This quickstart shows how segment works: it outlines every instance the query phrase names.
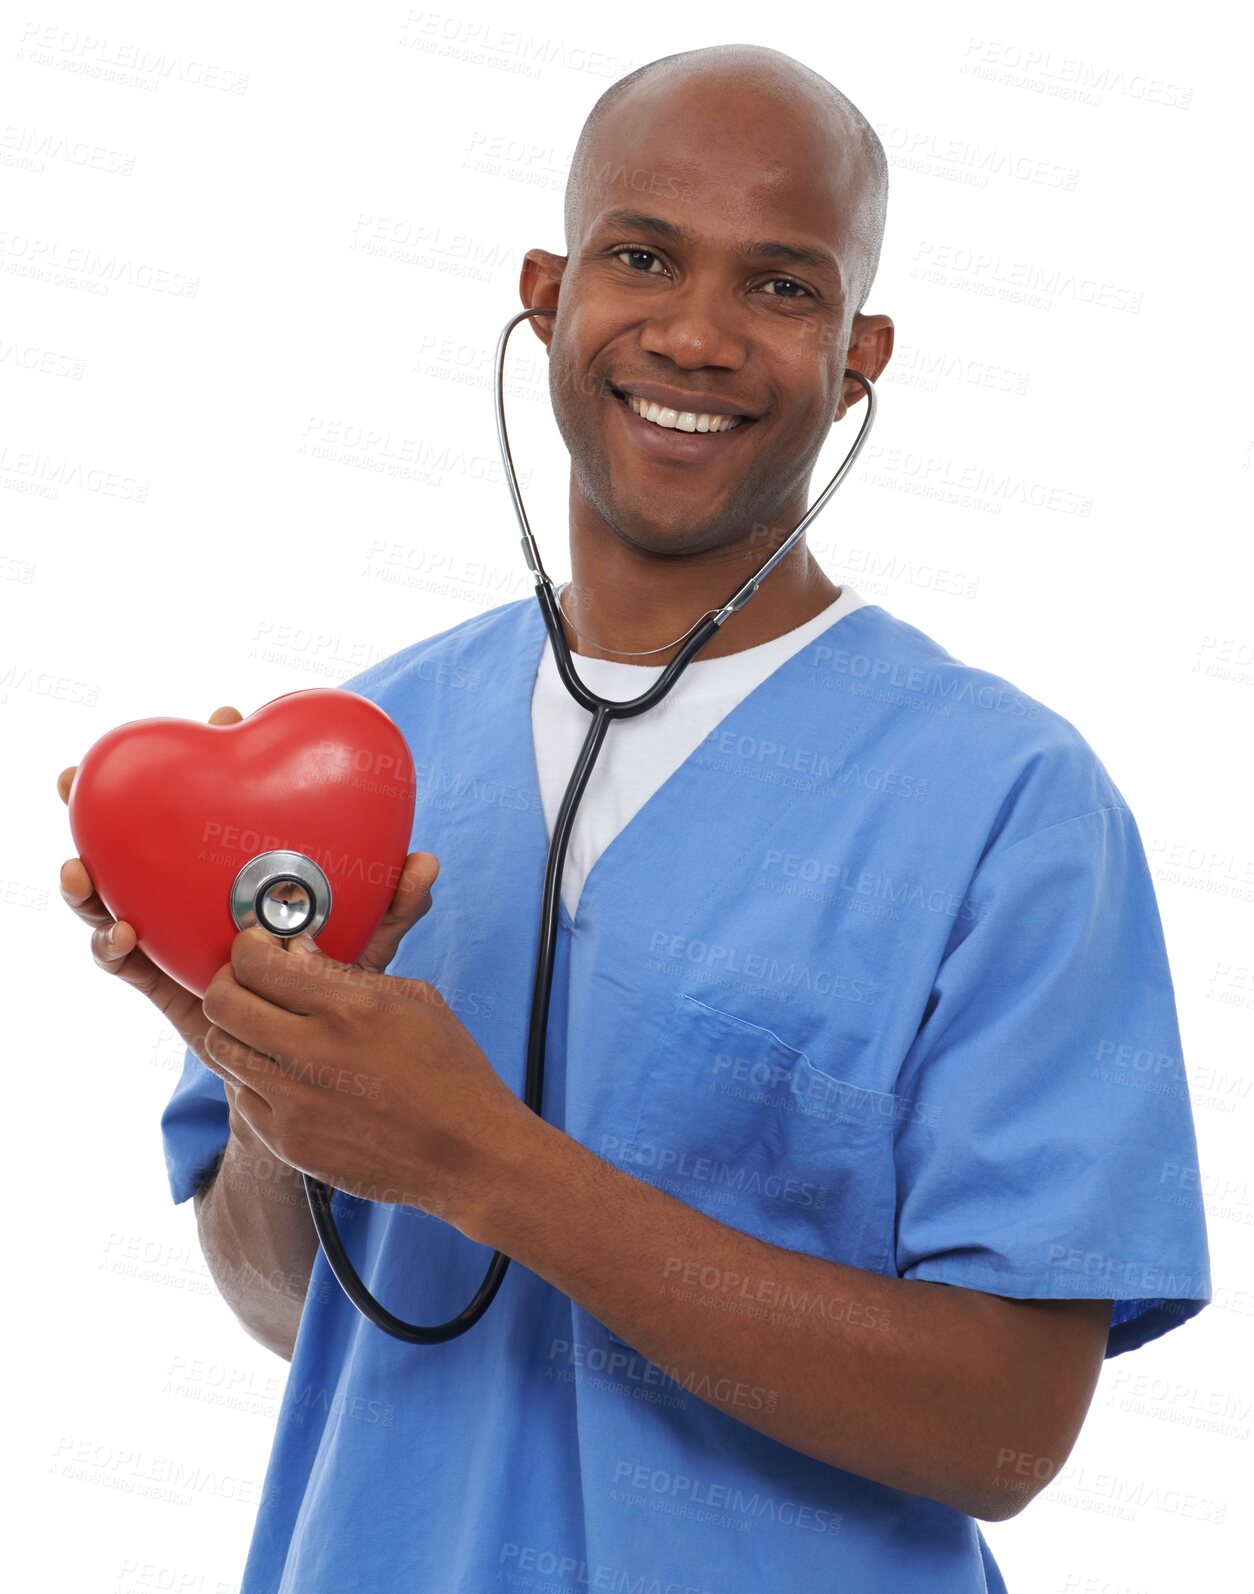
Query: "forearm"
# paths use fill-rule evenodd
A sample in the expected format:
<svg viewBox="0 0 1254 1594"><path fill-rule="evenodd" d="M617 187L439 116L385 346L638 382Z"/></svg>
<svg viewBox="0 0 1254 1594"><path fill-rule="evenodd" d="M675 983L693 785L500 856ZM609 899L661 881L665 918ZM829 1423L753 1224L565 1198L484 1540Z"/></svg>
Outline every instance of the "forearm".
<svg viewBox="0 0 1254 1594"><path fill-rule="evenodd" d="M565 1293L685 1388L740 1421L808 1455L876 1481L982 1516L1006 1515L1007 1491L997 1469L1006 1452L1041 1454L1040 1413L1056 1403L1058 1391L1034 1391L1032 1365L1011 1365L1004 1313L1023 1304L940 1284L885 1276L772 1246L722 1224L603 1161L552 1126L532 1116L501 1144L499 1165L484 1183L464 1232L505 1252Z"/></svg>
<svg viewBox="0 0 1254 1594"><path fill-rule="evenodd" d="M201 1248L216 1285L248 1333L280 1357L291 1358L318 1243L300 1173L276 1157L234 1114L231 1132L218 1166L194 1197Z"/></svg>

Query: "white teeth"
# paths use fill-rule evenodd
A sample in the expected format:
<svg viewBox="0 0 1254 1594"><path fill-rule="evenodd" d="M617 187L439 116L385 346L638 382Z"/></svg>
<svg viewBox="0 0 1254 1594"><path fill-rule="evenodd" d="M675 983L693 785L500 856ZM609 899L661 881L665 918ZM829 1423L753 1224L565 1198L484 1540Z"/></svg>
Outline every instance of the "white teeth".
<svg viewBox="0 0 1254 1594"><path fill-rule="evenodd" d="M665 428L689 432L720 432L729 430L741 423L743 417L677 411L654 402L642 400L633 395L627 395L627 402L633 412L641 417Z"/></svg>

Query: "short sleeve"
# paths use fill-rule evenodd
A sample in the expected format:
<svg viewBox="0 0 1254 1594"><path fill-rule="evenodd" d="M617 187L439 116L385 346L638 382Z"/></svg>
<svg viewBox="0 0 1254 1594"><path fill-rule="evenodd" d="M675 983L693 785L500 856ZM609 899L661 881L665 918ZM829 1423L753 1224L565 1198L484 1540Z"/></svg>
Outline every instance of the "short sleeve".
<svg viewBox="0 0 1254 1594"><path fill-rule="evenodd" d="M229 1138L229 1114L222 1078L203 1064L189 1047L186 1052L181 1076L163 1112L160 1123L171 1195L177 1205L194 1195L213 1167Z"/></svg>
<svg viewBox="0 0 1254 1594"><path fill-rule="evenodd" d="M949 1283L1016 1298L1110 1298L1113 1302L1106 1357L1137 1348L1195 1315L1211 1298L1210 1266L1194 1127L1170 972L1152 879L1134 817L1126 807L1106 807L1050 825L984 857L971 880L967 911L952 934L897 1086L904 1099L894 1146L898 1188L896 1264L900 1276Z"/></svg>

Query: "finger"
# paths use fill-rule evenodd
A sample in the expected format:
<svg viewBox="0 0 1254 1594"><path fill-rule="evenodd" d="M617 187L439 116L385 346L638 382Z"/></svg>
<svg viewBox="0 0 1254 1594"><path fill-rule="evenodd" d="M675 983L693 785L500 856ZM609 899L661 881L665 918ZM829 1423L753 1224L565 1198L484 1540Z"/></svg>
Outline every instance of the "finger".
<svg viewBox="0 0 1254 1594"><path fill-rule="evenodd" d="M224 1090L232 1094L234 1118L273 1156L279 1158L272 1143L275 1116L273 1108L265 1098L249 1087L233 1080L229 1083L224 1079Z"/></svg>
<svg viewBox="0 0 1254 1594"><path fill-rule="evenodd" d="M74 765L62 770L57 778L57 790L62 800L68 805L70 790L78 766Z"/></svg>
<svg viewBox="0 0 1254 1594"><path fill-rule="evenodd" d="M247 1127L252 1125L247 1114L251 1110L255 1116L260 1110L270 1115L272 1111L268 1102L253 1090L227 1071L223 1069L223 1088L231 1116L241 1118ZM209 1066L214 1066L211 1058Z"/></svg>
<svg viewBox="0 0 1254 1594"><path fill-rule="evenodd" d="M95 964L114 974L138 944L138 936L133 927L124 921L116 921L94 889L82 861L74 858L61 867L61 894L82 921L93 927L90 945Z"/></svg>
<svg viewBox="0 0 1254 1594"><path fill-rule="evenodd" d="M273 1058L241 1042L233 1035L212 1023L206 1031L203 1044L206 1057L206 1065L223 1078L225 1084L235 1087L235 1102L238 1109L242 1095L256 1096L269 1109L266 1092L282 1080L279 1066Z"/></svg>
<svg viewBox="0 0 1254 1594"><path fill-rule="evenodd" d="M264 1080L274 1061L265 1053L241 1041L238 1037L216 1024L211 1023L207 1026L204 1038L204 1048L208 1058L222 1070L226 1076L239 1085L251 1088L250 1081L257 1082Z"/></svg>
<svg viewBox="0 0 1254 1594"><path fill-rule="evenodd" d="M383 972L392 961L404 936L431 907L431 888L439 874L440 866L438 858L427 852L410 853L405 861L394 897L365 950L358 959L358 965L371 972Z"/></svg>
<svg viewBox="0 0 1254 1594"><path fill-rule="evenodd" d="M233 947L232 961L217 969L200 1002L205 1018L243 1044L276 1057L293 1057L303 1037L300 1013L286 1009L240 980ZM267 932L255 927L235 937L258 935L269 937ZM289 961L289 954L279 949L275 955L278 960Z"/></svg>
<svg viewBox="0 0 1254 1594"><path fill-rule="evenodd" d="M63 900L87 923L93 926L109 926L114 922L111 914L95 891L90 877L81 859L75 858L63 863L60 873L60 889Z"/></svg>
<svg viewBox="0 0 1254 1594"><path fill-rule="evenodd" d="M222 725L236 723L243 719L241 712L233 707L225 706L215 709L209 717L208 723L215 725Z"/></svg>
<svg viewBox="0 0 1254 1594"><path fill-rule="evenodd" d="M124 921L111 922L93 932L90 944L93 958L98 967L109 973L120 973L124 964L138 944L138 937L133 927ZM160 974L154 966L150 966L149 978L153 983Z"/></svg>
<svg viewBox="0 0 1254 1594"><path fill-rule="evenodd" d="M228 1120L232 1131L239 1136L241 1125L244 1132L257 1133L256 1121L267 1116L272 1117L273 1111L268 1102L209 1056L207 1066L222 1078L224 1095L228 1105Z"/></svg>
<svg viewBox="0 0 1254 1594"><path fill-rule="evenodd" d="M231 967L236 984L261 1000L276 1013L283 1012L293 1020L321 1015L339 999L346 979L363 979L363 973L357 966L332 959L317 946L316 940L307 948L301 936L285 942L256 924L236 934L231 946Z"/></svg>

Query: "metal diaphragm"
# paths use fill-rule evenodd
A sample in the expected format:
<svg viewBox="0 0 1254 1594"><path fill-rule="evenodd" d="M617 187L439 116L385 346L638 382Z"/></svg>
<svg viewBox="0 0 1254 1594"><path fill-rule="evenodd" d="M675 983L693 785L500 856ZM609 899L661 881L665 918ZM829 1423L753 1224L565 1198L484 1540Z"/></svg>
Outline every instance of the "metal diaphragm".
<svg viewBox="0 0 1254 1594"><path fill-rule="evenodd" d="M312 860L298 851L274 850L256 856L241 868L233 883L230 894L230 910L237 929L244 930L257 923L278 937L289 939L304 933L314 936L324 925L331 910L331 887L325 872Z"/></svg>

